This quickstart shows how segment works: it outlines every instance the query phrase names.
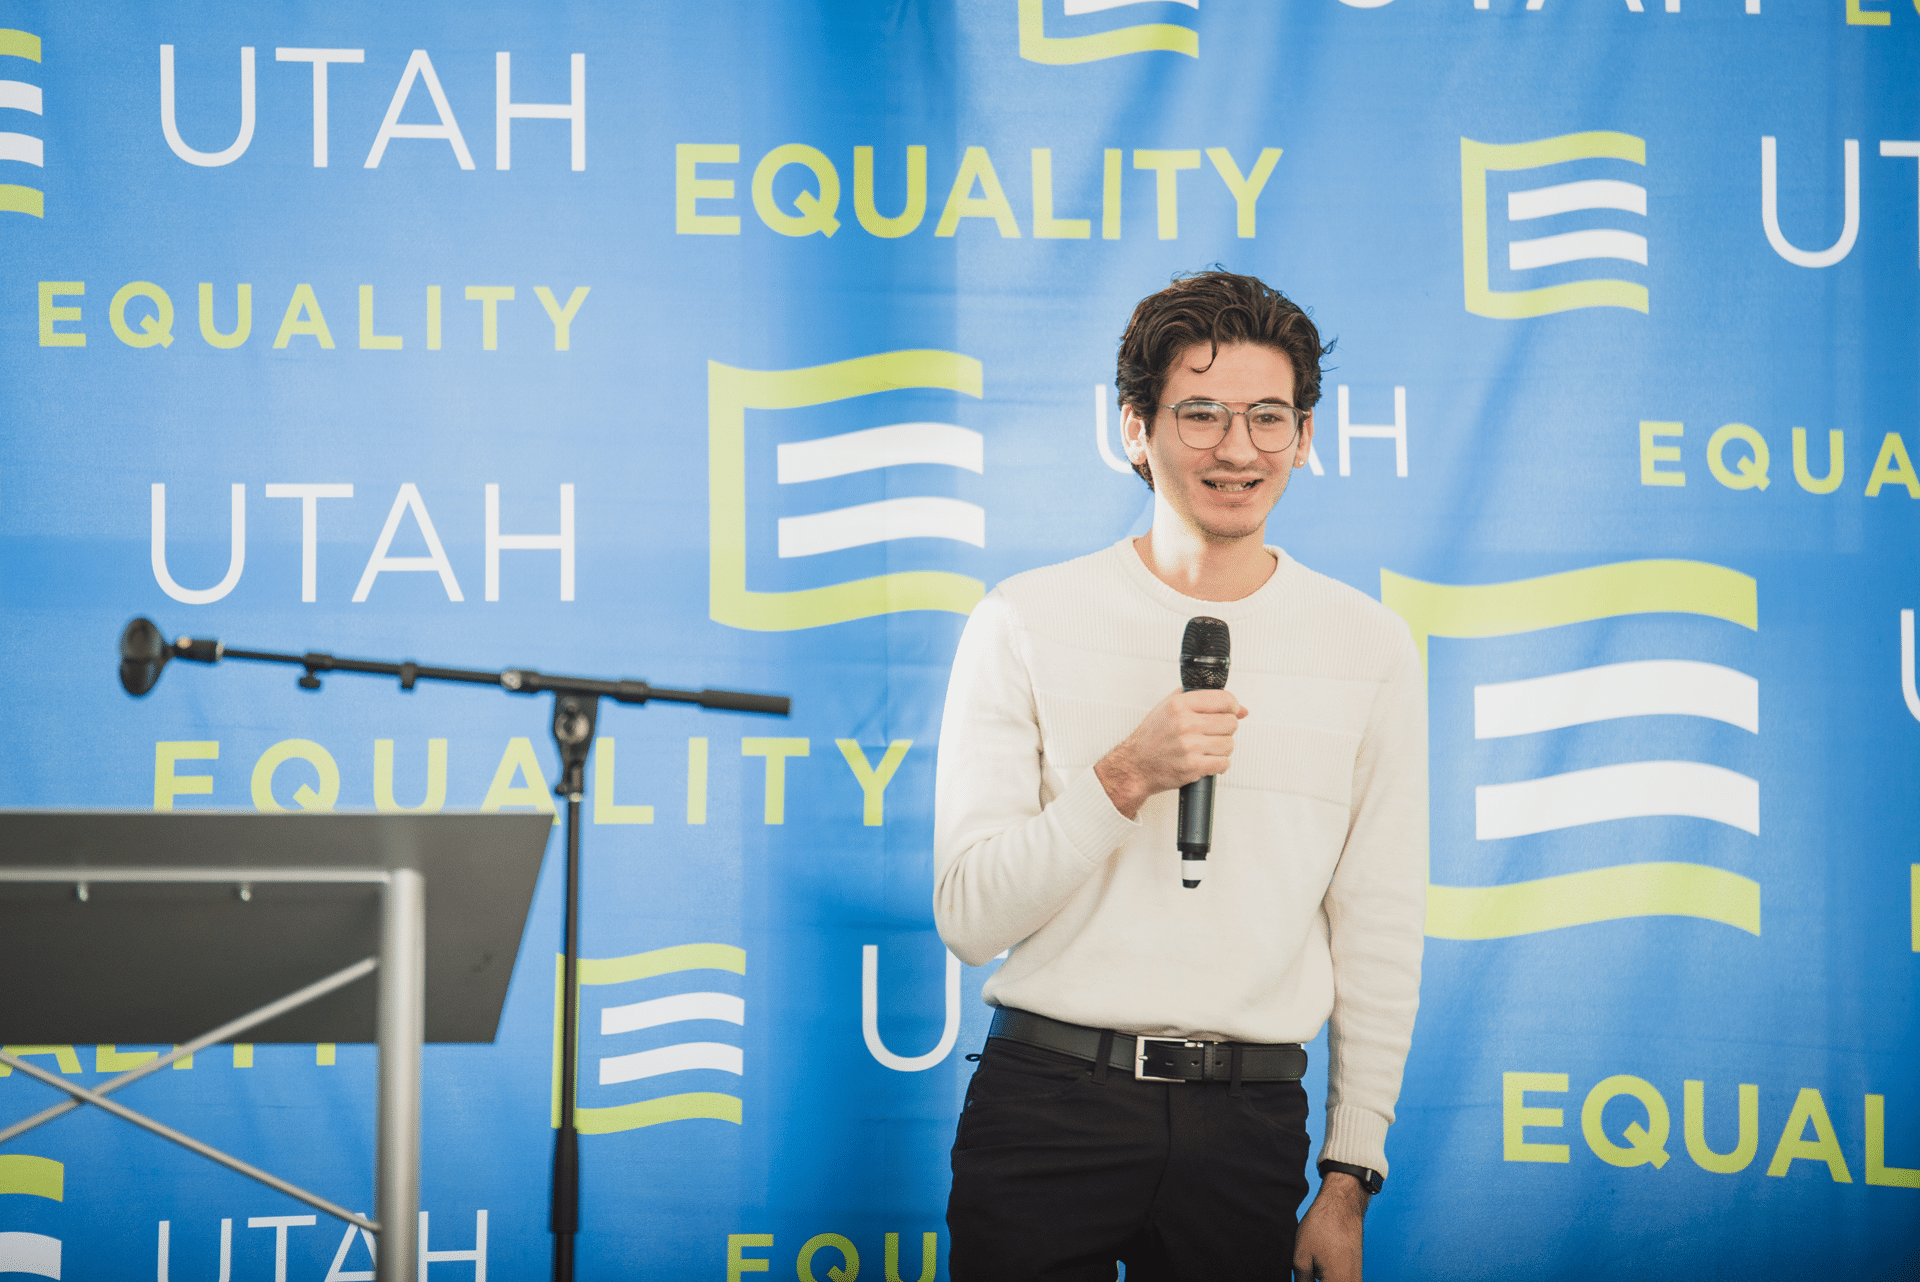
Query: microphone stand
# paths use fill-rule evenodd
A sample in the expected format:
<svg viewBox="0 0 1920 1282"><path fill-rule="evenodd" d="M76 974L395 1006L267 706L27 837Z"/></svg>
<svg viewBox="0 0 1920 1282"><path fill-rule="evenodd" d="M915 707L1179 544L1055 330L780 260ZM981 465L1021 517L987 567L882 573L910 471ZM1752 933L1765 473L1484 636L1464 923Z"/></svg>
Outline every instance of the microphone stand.
<svg viewBox="0 0 1920 1282"><path fill-rule="evenodd" d="M559 1122L553 1160L551 1219L554 1282L573 1282L575 1239L579 1223L578 1134L574 1124L577 1066L581 806L585 788L585 767L593 744L600 698L636 705L655 700L696 704L704 708L787 716L792 702L788 697L709 689L693 691L654 687L643 681L559 676L524 668L496 672L350 659L317 652L298 654L236 649L217 640L183 637L168 643L154 623L140 617L128 625L121 638L121 683L130 694L142 697L153 687L166 663L175 658L210 664L232 659L295 665L305 669L297 684L305 690L321 690L320 672L349 672L398 677L402 691L411 692L421 679L497 686L517 694L552 693L554 701L551 729L562 762L554 792L567 800Z"/></svg>

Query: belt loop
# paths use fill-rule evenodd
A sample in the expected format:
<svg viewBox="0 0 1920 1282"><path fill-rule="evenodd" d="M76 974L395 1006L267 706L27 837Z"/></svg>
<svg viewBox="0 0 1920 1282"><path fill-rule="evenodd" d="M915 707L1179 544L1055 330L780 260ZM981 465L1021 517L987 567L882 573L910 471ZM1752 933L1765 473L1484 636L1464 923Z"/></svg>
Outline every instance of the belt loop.
<svg viewBox="0 0 1920 1282"><path fill-rule="evenodd" d="M1093 1080L1098 1084L1104 1085L1107 1077L1115 1034L1111 1029L1102 1029L1100 1036L1095 1064L1093 1070Z"/></svg>
<svg viewBox="0 0 1920 1282"><path fill-rule="evenodd" d="M1229 1043L1230 1063L1230 1086L1229 1095L1236 1097L1241 1096L1242 1070L1242 1046L1238 1043Z"/></svg>

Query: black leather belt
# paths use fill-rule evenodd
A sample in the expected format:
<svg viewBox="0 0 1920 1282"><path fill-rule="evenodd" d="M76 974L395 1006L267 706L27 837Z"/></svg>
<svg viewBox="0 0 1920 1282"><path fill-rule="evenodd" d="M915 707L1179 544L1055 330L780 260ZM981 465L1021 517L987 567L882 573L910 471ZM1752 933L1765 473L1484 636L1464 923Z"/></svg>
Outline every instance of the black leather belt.
<svg viewBox="0 0 1920 1282"><path fill-rule="evenodd" d="M1241 1080L1251 1082L1294 1081L1304 1076L1308 1057L1300 1044L1260 1044L1205 1041L1125 1034L1069 1023L1018 1009L1002 1007L996 1010L988 1036L1023 1043L1098 1062L1102 1039L1109 1039L1108 1063L1139 1080L1189 1082Z"/></svg>

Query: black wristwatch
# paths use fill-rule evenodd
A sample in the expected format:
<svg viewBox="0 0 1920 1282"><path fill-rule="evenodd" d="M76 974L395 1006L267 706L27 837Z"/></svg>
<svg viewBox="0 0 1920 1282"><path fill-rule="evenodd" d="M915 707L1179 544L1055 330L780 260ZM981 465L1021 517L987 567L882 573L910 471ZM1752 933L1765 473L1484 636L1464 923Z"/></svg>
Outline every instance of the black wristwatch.
<svg viewBox="0 0 1920 1282"><path fill-rule="evenodd" d="M1323 1180L1329 1171L1337 1171L1354 1177L1362 1186L1369 1195L1378 1194L1384 1185L1384 1177L1370 1168L1331 1160L1321 1160L1316 1166Z"/></svg>

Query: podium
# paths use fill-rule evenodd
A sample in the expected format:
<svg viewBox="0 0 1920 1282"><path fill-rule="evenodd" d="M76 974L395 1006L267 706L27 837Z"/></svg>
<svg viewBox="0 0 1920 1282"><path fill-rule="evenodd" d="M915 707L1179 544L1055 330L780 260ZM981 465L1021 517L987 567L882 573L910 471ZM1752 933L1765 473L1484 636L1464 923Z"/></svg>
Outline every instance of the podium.
<svg viewBox="0 0 1920 1282"><path fill-rule="evenodd" d="M65 1092L71 1098L0 1130L1 1144L78 1106L93 1105L377 1235L377 1282L412 1282L417 1251L421 1043L493 1041L552 822L546 814L190 814L32 811L0 814L0 1044L177 1043L176 1049L91 1089L2 1052L0 1062ZM189 1054L242 1036L253 1042L377 1042L379 1050L375 1220L368 1219L107 1098L120 1088Z"/></svg>

